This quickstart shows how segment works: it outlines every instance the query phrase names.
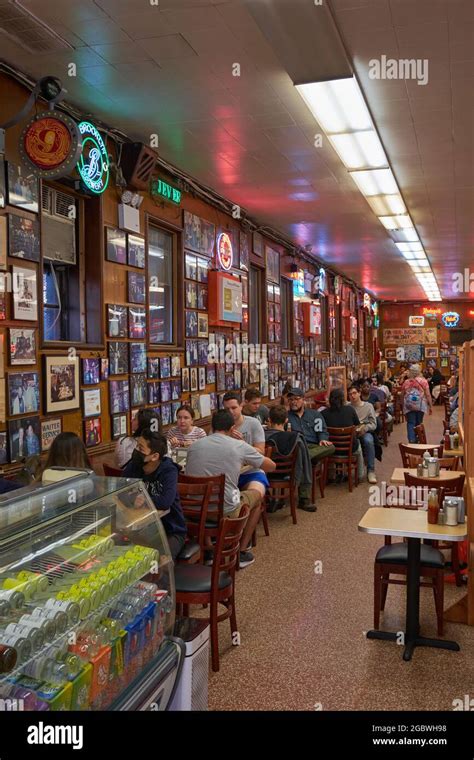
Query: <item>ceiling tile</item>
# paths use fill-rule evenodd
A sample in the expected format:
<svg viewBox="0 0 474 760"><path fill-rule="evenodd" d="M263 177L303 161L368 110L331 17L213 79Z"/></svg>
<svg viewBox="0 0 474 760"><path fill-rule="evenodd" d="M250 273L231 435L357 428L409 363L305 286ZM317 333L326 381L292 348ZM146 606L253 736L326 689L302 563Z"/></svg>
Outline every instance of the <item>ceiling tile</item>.
<svg viewBox="0 0 474 760"><path fill-rule="evenodd" d="M197 54L181 34L173 34L169 35L139 40L139 43L141 48L149 53L150 57L159 62L175 59L181 59L185 58L196 57Z"/></svg>
<svg viewBox="0 0 474 760"><path fill-rule="evenodd" d="M92 46L92 50L102 57L106 61L112 64L131 63L150 60L150 57L146 51L136 43L132 42L119 42L117 43L105 44Z"/></svg>

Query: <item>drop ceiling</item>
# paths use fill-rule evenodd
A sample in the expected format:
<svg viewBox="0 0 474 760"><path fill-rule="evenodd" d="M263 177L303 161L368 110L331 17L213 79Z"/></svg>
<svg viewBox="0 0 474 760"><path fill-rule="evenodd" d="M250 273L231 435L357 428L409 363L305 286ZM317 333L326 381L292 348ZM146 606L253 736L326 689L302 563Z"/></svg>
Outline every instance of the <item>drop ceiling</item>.
<svg viewBox="0 0 474 760"><path fill-rule="evenodd" d="M474 204L473 127L474 43L474 3L470 0L323 0L322 7L310 0L160 0L156 7L150 0L79 0L61 4L55 0L21 0L25 6L73 47L51 53L29 54L1 34L0 57L36 78L48 74L60 77L68 91L68 99L84 111L146 143L152 133L159 133L159 154L247 210L263 225L275 226L301 246L311 245L313 253L383 299L420 299L425 294L326 139L316 148L315 139L322 131L292 83L347 75L352 67L359 80L399 186L437 278L443 297L452 297L452 274L470 266L472 259ZM370 59L428 58L429 82L425 86L406 80L373 80L368 77ZM77 77L68 77L68 63L77 63ZM240 76L234 76L235 64L240 64ZM0 0L0 12L9 3Z"/></svg>

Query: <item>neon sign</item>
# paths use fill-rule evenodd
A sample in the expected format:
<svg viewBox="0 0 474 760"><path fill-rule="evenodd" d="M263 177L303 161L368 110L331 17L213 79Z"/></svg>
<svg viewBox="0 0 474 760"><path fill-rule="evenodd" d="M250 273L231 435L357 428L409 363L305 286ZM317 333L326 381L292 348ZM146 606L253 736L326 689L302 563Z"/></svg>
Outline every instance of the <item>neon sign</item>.
<svg viewBox="0 0 474 760"><path fill-rule="evenodd" d="M297 277L293 277L293 293L295 298L301 297L305 297L305 275L304 270L298 269L297 273Z"/></svg>
<svg viewBox="0 0 474 760"><path fill-rule="evenodd" d="M109 167L107 150L104 142L96 127L89 122L83 121L78 126L80 132L83 137L82 146L82 153L77 164L77 168L83 182L90 191L97 194L104 192L108 184L109 176Z"/></svg>
<svg viewBox="0 0 474 760"><path fill-rule="evenodd" d="M442 314L441 320L444 326L448 328L452 328L457 326L460 321L460 317L459 313L455 312L446 312Z"/></svg>
<svg viewBox="0 0 474 760"><path fill-rule="evenodd" d="M233 263L233 249L230 237L226 232L223 232L218 235L217 242L217 255L220 265L225 271L229 271L232 267Z"/></svg>
<svg viewBox="0 0 474 760"><path fill-rule="evenodd" d="M150 191L152 195L158 195L176 204L176 205L180 205L181 201L181 191L160 179L153 179L151 183Z"/></svg>
<svg viewBox="0 0 474 760"><path fill-rule="evenodd" d="M369 294L365 293L364 292L363 301L363 307L369 310L370 312L371 304L371 298Z"/></svg>
<svg viewBox="0 0 474 760"><path fill-rule="evenodd" d="M415 326L423 327L425 323L425 316L417 315L411 315L413 316L409 316L409 326L412 326L417 327Z"/></svg>
<svg viewBox="0 0 474 760"><path fill-rule="evenodd" d="M435 318L439 316L441 316L442 312L441 308L423 307L423 313L426 317L431 318Z"/></svg>

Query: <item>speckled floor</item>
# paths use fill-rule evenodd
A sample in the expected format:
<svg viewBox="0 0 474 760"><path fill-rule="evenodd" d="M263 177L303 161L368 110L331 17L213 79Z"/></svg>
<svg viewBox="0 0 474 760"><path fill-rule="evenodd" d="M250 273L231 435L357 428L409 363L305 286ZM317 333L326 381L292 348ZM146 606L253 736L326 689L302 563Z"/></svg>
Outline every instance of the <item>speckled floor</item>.
<svg viewBox="0 0 474 760"><path fill-rule="evenodd" d="M314 515L298 511L298 524L293 526L287 509L270 516L270 537L265 537L260 526L255 564L237 573L237 615L242 645L232 648L228 621L219 625L221 662L220 673L210 673L209 710L450 710L454 699L474 692L474 628L450 623L445 624L445 637L456 639L461 646L460 653L418 648L410 664L401 660L402 648L393 643L366 640L364 632L372 626L373 605L373 559L384 539L358 532L357 524L368 507L368 483L363 483L349 495L347 484L328 485L324 499L318 499L318 511ZM403 631L405 614L405 588L390 586L381 628ZM381 462L377 464L377 478L389 481L393 467L401 464L398 443L406 440L406 425L397 425ZM423 634L436 636L436 622L432 592L428 589L421 589L421 623ZM429 441L440 439L442 411L435 408L435 415L425 421ZM465 593L451 584L445 584L445 608ZM316 562L322 562L322 573L314 573Z"/></svg>

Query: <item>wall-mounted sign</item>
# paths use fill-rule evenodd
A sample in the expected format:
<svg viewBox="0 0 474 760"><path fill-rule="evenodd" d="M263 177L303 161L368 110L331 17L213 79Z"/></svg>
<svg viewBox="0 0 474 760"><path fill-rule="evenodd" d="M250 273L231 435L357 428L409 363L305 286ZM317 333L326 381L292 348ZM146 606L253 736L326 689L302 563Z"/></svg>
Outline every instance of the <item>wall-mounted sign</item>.
<svg viewBox="0 0 474 760"><path fill-rule="evenodd" d="M303 312L303 333L305 337L313 336L317 336L321 334L321 309L319 305L307 302L302 304Z"/></svg>
<svg viewBox="0 0 474 760"><path fill-rule="evenodd" d="M82 148L82 136L76 123L66 115L59 112L49 111L40 113L27 124L21 135L19 149L22 163L38 177L52 179L65 176L71 172L80 157Z"/></svg>
<svg viewBox="0 0 474 760"><path fill-rule="evenodd" d="M295 298L300 298L305 296L305 275L304 270L298 269L297 273L297 277L293 277L293 294Z"/></svg>
<svg viewBox="0 0 474 760"><path fill-rule="evenodd" d="M242 282L237 278L223 272L211 270L208 275L209 321L210 325L220 325L225 326L228 322L242 323L243 316L242 301Z"/></svg>
<svg viewBox="0 0 474 760"><path fill-rule="evenodd" d="M379 303L376 301L374 301L371 307L373 315L373 327L378 329L380 321L379 314Z"/></svg>
<svg viewBox="0 0 474 760"><path fill-rule="evenodd" d="M223 232L218 235L217 242L217 255L218 261L222 269L229 271L233 265L233 249L230 236L225 232Z"/></svg>
<svg viewBox="0 0 474 760"><path fill-rule="evenodd" d="M442 315L442 308L427 307L423 307L423 314L428 318L435 318Z"/></svg>
<svg viewBox="0 0 474 760"><path fill-rule="evenodd" d="M363 301L363 307L368 310L370 310L371 306L371 298L369 294L365 293L364 292Z"/></svg>
<svg viewBox="0 0 474 760"><path fill-rule="evenodd" d="M442 314L441 319L442 322L445 327L450 328L456 327L460 321L460 316L458 312L449 311L451 312L446 312Z"/></svg>
<svg viewBox="0 0 474 760"><path fill-rule="evenodd" d="M409 316L409 326L412 327L423 327L425 323L425 316L415 315L411 315L413 316Z"/></svg>
<svg viewBox="0 0 474 760"><path fill-rule="evenodd" d="M326 271L322 266L319 270L319 287L318 289L320 294L325 295L327 295L327 276Z"/></svg>
<svg viewBox="0 0 474 760"><path fill-rule="evenodd" d="M82 137L82 152L77 165L77 169L86 187L92 192L98 194L104 192L108 184L109 176L109 163L107 150L104 142L100 134L95 126L89 122L85 121L79 123L78 127Z"/></svg>
<svg viewBox="0 0 474 760"><path fill-rule="evenodd" d="M150 190L151 195L163 197L164 199L168 200L177 205L180 205L181 201L181 191L162 180L158 178L159 179L151 179Z"/></svg>

